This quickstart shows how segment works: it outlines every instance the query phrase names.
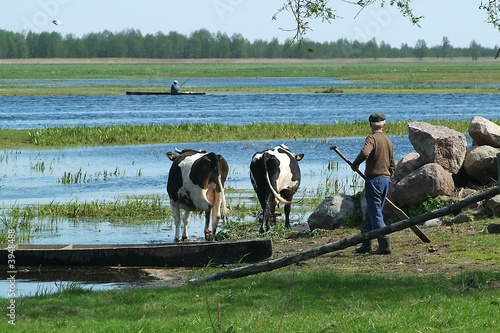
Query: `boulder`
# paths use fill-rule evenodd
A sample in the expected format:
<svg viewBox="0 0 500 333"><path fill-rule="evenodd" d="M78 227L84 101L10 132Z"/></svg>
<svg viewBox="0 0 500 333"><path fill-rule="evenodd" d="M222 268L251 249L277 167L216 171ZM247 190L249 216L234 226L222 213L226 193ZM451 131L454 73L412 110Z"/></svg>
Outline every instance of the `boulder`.
<svg viewBox="0 0 500 333"><path fill-rule="evenodd" d="M465 135L456 131L443 126L436 126L423 122L411 122L408 124L409 130L409 138L410 142L420 156L424 164L431 163L436 163L440 165L446 170L453 174L458 173L465 158L467 143Z"/></svg>
<svg viewBox="0 0 500 333"><path fill-rule="evenodd" d="M490 146L484 145L482 146L474 146L467 149L464 165L465 172L472 178L482 184L485 184L498 179L498 173L497 154L500 153L500 149L494 148Z"/></svg>
<svg viewBox="0 0 500 333"><path fill-rule="evenodd" d="M488 216L500 216L500 194L494 197L487 200L484 207L486 212Z"/></svg>
<svg viewBox="0 0 500 333"><path fill-rule="evenodd" d="M500 148L500 126L482 117L474 116L469 125L468 131L470 136L473 140L473 144L478 146L485 145L491 146L495 148Z"/></svg>
<svg viewBox="0 0 500 333"><path fill-rule="evenodd" d="M395 181L398 182L406 176L419 168L424 165L424 164L418 153L413 152L408 154L398 161L395 172L393 176Z"/></svg>
<svg viewBox="0 0 500 333"><path fill-rule="evenodd" d="M426 228L435 227L441 226L443 224L442 220L438 218L434 218L434 219L429 220L425 222L422 224L422 228Z"/></svg>
<svg viewBox="0 0 500 333"><path fill-rule="evenodd" d="M450 173L437 163L429 163L411 173L396 184L391 193L391 198L397 205L406 206L417 205L425 201L427 195L434 197L441 195L452 196L454 192L454 184L453 179Z"/></svg>
<svg viewBox="0 0 500 333"><path fill-rule="evenodd" d="M308 219L308 223L310 230L319 229L333 230L339 227L342 223L344 218L351 215L355 211L356 207L355 201L351 196L339 194L325 199L313 212Z"/></svg>

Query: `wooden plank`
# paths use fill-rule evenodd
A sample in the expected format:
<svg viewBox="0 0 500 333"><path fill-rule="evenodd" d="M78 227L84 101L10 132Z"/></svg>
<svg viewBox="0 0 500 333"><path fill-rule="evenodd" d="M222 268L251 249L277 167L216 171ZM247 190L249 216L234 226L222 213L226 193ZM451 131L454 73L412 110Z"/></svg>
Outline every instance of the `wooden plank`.
<svg viewBox="0 0 500 333"><path fill-rule="evenodd" d="M114 266L186 267L201 267L209 265L219 265L232 264L240 262L247 263L259 261L269 258L272 254L272 243L270 239L256 239L230 242L202 242L158 244L131 244L95 245L18 245L14 250L17 266L48 265L52 266L57 265ZM0 262L7 263L9 248L4 243L0 248Z"/></svg>

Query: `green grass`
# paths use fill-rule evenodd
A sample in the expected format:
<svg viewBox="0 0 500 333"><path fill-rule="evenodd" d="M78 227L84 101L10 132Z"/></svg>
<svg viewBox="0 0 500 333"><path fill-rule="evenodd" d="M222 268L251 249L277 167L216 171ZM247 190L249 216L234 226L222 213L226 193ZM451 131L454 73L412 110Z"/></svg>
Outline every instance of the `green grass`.
<svg viewBox="0 0 500 333"><path fill-rule="evenodd" d="M156 86L146 87L124 86L68 87L41 87L34 83L30 84L28 80L96 79L120 78L124 79L135 78L159 80L164 81L166 90L174 78L238 78L283 77L295 78L304 77L326 77L364 82L388 83L402 85L395 87L366 87L360 86L344 87L340 90L345 93L500 93L500 89L483 87L465 88L451 85L442 87L414 86L414 84L429 83L467 83L471 84L500 83L500 72L496 61L428 61L358 62L336 61L327 62L307 61L260 62L252 63L212 62L207 60L203 63L165 63L161 64L147 63L122 63L100 64L96 63L78 64L4 64L0 66L0 79L23 79L28 81L22 87L4 85L0 87L0 96L27 95L121 95L127 90L163 90ZM209 93L233 93L237 92L254 93L312 93L326 90L332 87L307 87L289 88L257 87L253 88L241 87L222 87L220 88L206 88L202 90ZM187 81L185 87L190 87Z"/></svg>
<svg viewBox="0 0 500 333"><path fill-rule="evenodd" d="M72 288L53 295L23 298L16 301L16 326L10 326L5 318L0 323L0 331L5 332L181 332L379 332L495 332L500 324L497 314L500 300L500 291L496 284L500 279L499 271L481 272L469 272L450 277L434 276L381 276L377 274L346 274L330 270L310 270L307 266L289 268L270 274L266 273L236 280L228 280L199 285L190 285L176 288L130 289L102 292L95 292Z"/></svg>
<svg viewBox="0 0 500 333"><path fill-rule="evenodd" d="M353 123L340 122L333 124L318 125L302 124L268 124L260 123L245 125L198 124L163 125L111 126L88 127L84 126L47 128L30 130L22 130L0 129L0 145L4 148L56 147L79 146L118 145L159 143L194 142L237 141L253 140L257 137L261 140L296 139L306 139L359 136L363 137L367 135L367 123L358 121ZM408 135L408 121L388 122L384 132L389 135ZM454 121L437 120L428 122L435 125L445 126L463 133L467 132L470 120ZM499 120L491 119L500 125Z"/></svg>
<svg viewBox="0 0 500 333"><path fill-rule="evenodd" d="M155 64L151 63L71 64L3 64L0 68L0 79L67 79L72 78L89 79L112 78L144 78L165 79L168 84L172 78L193 78L246 77L250 78L263 77L331 77L353 80L365 80L381 82L402 83L445 82L491 83L500 82L500 75L497 62L491 61L424 61L358 62L336 61L327 62L309 61L291 61L285 60L281 63L274 62L248 63L221 62L181 63L173 63Z"/></svg>

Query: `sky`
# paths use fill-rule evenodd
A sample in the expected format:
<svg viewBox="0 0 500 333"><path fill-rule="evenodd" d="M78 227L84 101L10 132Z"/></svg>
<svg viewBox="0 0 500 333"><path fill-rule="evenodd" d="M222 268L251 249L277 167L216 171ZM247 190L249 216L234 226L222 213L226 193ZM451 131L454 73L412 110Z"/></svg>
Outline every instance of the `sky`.
<svg viewBox="0 0 500 333"><path fill-rule="evenodd" d="M284 0L144 0L0 0L0 29L17 32L29 32L56 31L63 35L72 34L79 37L89 33L105 31L118 32L128 29L139 29L143 35L160 31L167 34L172 30L187 36L200 29L206 29L213 33L221 32L229 35L240 34L249 41L278 39L281 43L293 36L293 18L290 12L281 12L274 21L273 16L283 4ZM331 0L330 4L339 18L331 22L311 21L309 26L314 30L308 32L306 39L318 42L336 41L341 38L366 42L374 38L379 43L384 42L399 48L403 42L413 47L419 39L423 39L429 47L442 44L443 37L447 37L453 47L468 47L472 40L486 47L494 47L500 44L500 32L487 22L487 14L478 8L482 0L412 0L414 14L425 17L421 20L421 27L416 26L387 4L382 8L379 2L366 8L358 14L360 8L341 0ZM56 19L64 24L58 27L51 22Z"/></svg>

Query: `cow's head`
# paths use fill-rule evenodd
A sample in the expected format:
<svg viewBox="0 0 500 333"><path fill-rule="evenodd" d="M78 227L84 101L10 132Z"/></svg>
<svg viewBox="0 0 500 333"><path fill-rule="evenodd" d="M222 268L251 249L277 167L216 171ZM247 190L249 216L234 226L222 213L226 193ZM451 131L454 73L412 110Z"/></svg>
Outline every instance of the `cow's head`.
<svg viewBox="0 0 500 333"><path fill-rule="evenodd" d="M304 155L303 153L299 154L295 154L291 152L289 148L284 144L280 144L279 146L275 148L280 153L285 153L293 157L296 161L300 161L303 159Z"/></svg>

